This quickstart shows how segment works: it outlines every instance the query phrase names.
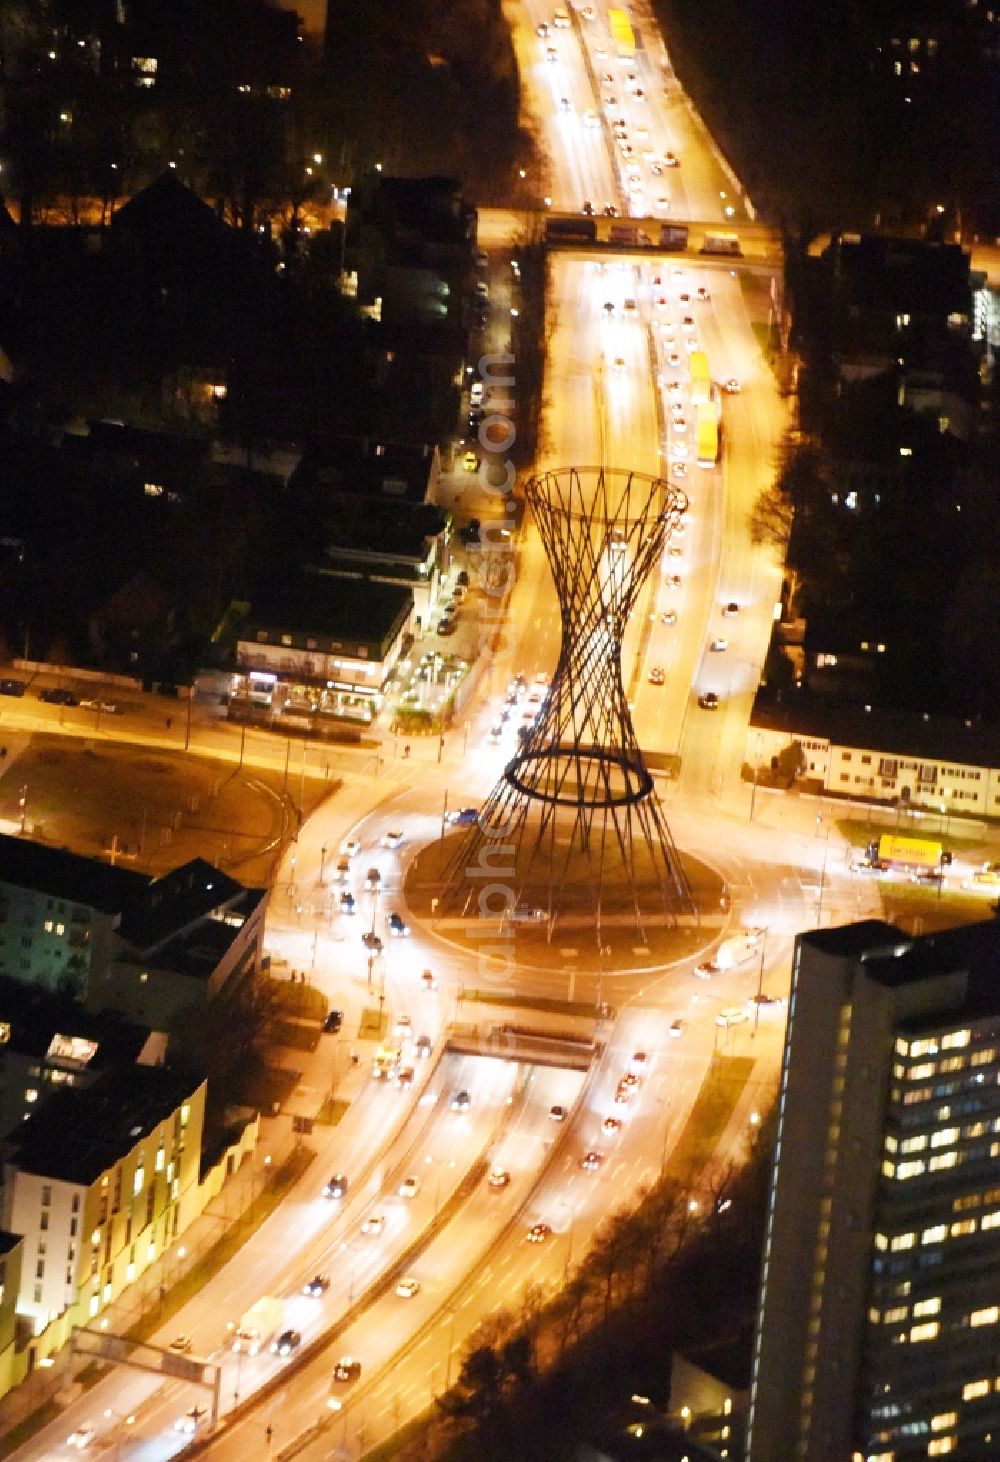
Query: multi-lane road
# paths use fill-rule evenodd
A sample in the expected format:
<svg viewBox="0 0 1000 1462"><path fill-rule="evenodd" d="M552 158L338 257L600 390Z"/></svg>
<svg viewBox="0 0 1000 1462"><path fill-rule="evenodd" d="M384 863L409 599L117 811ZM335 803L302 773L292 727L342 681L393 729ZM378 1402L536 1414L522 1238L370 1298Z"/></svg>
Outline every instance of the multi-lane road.
<svg viewBox="0 0 1000 1462"><path fill-rule="evenodd" d="M306 1438L302 1455L356 1457L427 1406L456 1374L464 1345L478 1323L533 1282L556 1287L606 1215L655 1177L690 1111L712 1054L721 1047L757 1058L753 1102L776 1070L783 1030L779 1006L730 1028L717 1024L720 1009L744 1005L759 983L779 994L793 932L815 920L818 890L827 914L855 916L875 895L848 882L838 846L790 826L751 824L740 770L750 699L759 677L780 579L774 558L748 541L747 512L771 468L785 412L755 339L752 298L728 260L571 254L550 255L545 401L539 469L601 465L671 477L691 501L682 532L671 541L626 638L625 671L641 746L681 756L681 781L670 789L670 821L679 843L720 869L738 919L770 931L754 960L701 982L690 964L604 976L618 1019L597 1029L596 1059L586 1072L447 1050L446 1029L471 1019L458 994L479 981L467 947L428 927L391 940L385 921L402 903L401 876L414 847L438 835L443 807L477 803L489 791L510 751L491 736L508 676L552 673L561 629L540 537L527 521L517 543L519 575L506 610L506 647L469 712L469 735L440 760L423 744L405 761L345 753L341 792L306 825L276 888L269 928L271 946L310 975L353 1024L381 991L391 1031L397 1024L414 1085L367 1082L339 1127L313 1140L318 1158L264 1228L155 1339L166 1345L183 1330L197 1353L221 1363L223 1412L265 1382L266 1397L220 1436L210 1450L241 1459ZM742 222L747 211L682 95L649 15L633 8L643 46L629 62L615 57L603 4L557 28L549 6L521 4L516 36L527 112L539 125L548 164L535 206L565 210L617 208L622 215ZM73 1426L92 1425L125 1456L166 1458L183 1440L173 1423L206 1395L176 1381L115 1370L20 1451L27 1458L74 1455L65 1440ZM704 349L716 381L736 377L742 392L724 398L722 461L709 471L695 465L687 347ZM300 1332L302 1360L233 1356L227 1324L264 1294L281 1300L281 1326ZM362 841L349 878L359 912L343 914L327 851L351 835ZM521 968L517 982L537 994L569 995L565 971ZM360 931L372 926L385 942L371 982ZM576 998L596 1000L599 977L586 969L571 975ZM361 1374L342 1386L331 1381L338 1354L361 1361ZM349 1176L346 1198L324 1199L321 1185L335 1171ZM618 1080L630 1070L640 1081L627 1108L615 1103ZM382 871L378 899L360 886L373 863ZM321 1090L330 1077L318 1058L304 1076ZM423 1063L414 1055L417 1034L429 1035L434 1051ZM726 1140L737 1146L748 1112L740 1108ZM300 1292L315 1273L330 1279L317 1297ZM401 848L383 847L384 834L401 826L407 835ZM698 695L716 692L719 710L700 710ZM309 1345L334 1327L328 1348L313 1356ZM437 989L422 989L421 970L433 970Z"/></svg>

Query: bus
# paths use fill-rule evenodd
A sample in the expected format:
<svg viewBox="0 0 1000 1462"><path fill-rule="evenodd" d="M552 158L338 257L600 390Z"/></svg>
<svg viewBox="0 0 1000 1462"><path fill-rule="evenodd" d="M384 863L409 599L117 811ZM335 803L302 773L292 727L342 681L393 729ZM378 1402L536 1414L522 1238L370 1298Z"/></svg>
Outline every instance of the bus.
<svg viewBox="0 0 1000 1462"><path fill-rule="evenodd" d="M635 36L627 13L624 9L616 8L610 8L608 14L609 25L617 56L619 60L633 61L635 54Z"/></svg>
<svg viewBox="0 0 1000 1462"><path fill-rule="evenodd" d="M588 217L547 218L545 226L545 237L547 242L564 243L593 243L596 239L596 220Z"/></svg>
<svg viewBox="0 0 1000 1462"><path fill-rule="evenodd" d="M686 250L688 242L688 225L662 224L660 231L660 248L671 250Z"/></svg>
<svg viewBox="0 0 1000 1462"><path fill-rule="evenodd" d="M690 382L690 400L694 406L711 401L711 379L708 359L705 351L697 350L692 352L689 358Z"/></svg>
<svg viewBox="0 0 1000 1462"><path fill-rule="evenodd" d="M743 257L739 239L735 233L711 230L705 232L702 244L699 252L703 255L716 255L734 257Z"/></svg>
<svg viewBox="0 0 1000 1462"><path fill-rule="evenodd" d="M710 470L716 466L719 454L719 425L715 404L710 401L698 403L696 410L696 436L697 466Z"/></svg>

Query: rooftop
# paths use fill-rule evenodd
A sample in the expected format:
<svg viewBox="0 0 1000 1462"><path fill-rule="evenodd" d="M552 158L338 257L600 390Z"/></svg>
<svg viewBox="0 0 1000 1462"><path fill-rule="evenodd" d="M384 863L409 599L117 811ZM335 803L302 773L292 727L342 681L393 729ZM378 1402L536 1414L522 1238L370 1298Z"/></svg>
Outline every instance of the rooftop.
<svg viewBox="0 0 1000 1462"><path fill-rule="evenodd" d="M387 443L371 438L339 438L325 443L313 443L307 447L290 481L290 490L332 501L342 495L376 498L419 504L425 501L434 461L433 447Z"/></svg>
<svg viewBox="0 0 1000 1462"><path fill-rule="evenodd" d="M751 717L750 727L819 738L850 748L877 750L885 754L916 757L987 768L1000 766L1000 726L977 719L966 720L874 707L837 705L805 691L791 691L780 700L768 693L757 693Z"/></svg>
<svg viewBox="0 0 1000 1462"><path fill-rule="evenodd" d="M883 921L867 920L834 928L812 931L799 937L802 943L826 954L860 961L871 978L888 987L960 973L968 975L968 989L960 1017L1000 1015L1000 919L993 919L914 937Z"/></svg>
<svg viewBox="0 0 1000 1462"><path fill-rule="evenodd" d="M151 953L166 941L176 937L236 900L244 891L243 886L203 859L194 859L155 880L149 881L141 895L134 898L123 915L119 932L125 940L144 953Z"/></svg>
<svg viewBox="0 0 1000 1462"><path fill-rule="evenodd" d="M31 889L68 902L73 902L110 915L117 914L142 895L150 880L146 876L30 840L0 834L0 880L16 887Z"/></svg>
<svg viewBox="0 0 1000 1462"><path fill-rule="evenodd" d="M64 1182L88 1186L196 1093L202 1082L163 1067L132 1067L109 1074L89 1088L62 1089L28 1118L19 1131L12 1161L22 1171Z"/></svg>
<svg viewBox="0 0 1000 1462"><path fill-rule="evenodd" d="M295 581L270 582L254 595L251 612L239 638L245 641L252 637L257 627L302 636L323 637L340 644L382 649L393 637L410 612L413 604L412 591L404 586L338 577L318 571L305 573Z"/></svg>
<svg viewBox="0 0 1000 1462"><path fill-rule="evenodd" d="M4 976L0 980L0 1024L10 1027L4 1048L41 1060L47 1057L55 1064L70 1068L82 1066L95 1073L117 1066L135 1064L150 1034L145 1027L132 1024L115 1012L93 1014L71 998Z"/></svg>

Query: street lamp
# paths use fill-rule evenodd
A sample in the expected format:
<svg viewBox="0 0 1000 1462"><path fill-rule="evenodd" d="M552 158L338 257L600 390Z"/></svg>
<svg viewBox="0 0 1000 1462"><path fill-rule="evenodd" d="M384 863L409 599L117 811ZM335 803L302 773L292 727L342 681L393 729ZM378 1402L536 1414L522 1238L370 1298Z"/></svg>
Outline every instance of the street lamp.
<svg viewBox="0 0 1000 1462"><path fill-rule="evenodd" d="M319 882L322 887L324 876L325 864L328 848L328 843L321 846L321 855L319 875Z"/></svg>

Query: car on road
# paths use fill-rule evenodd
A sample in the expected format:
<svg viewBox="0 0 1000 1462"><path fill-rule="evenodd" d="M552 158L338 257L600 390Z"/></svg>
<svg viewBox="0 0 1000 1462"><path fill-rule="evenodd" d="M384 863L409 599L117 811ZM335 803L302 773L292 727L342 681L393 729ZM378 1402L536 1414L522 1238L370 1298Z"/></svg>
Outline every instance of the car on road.
<svg viewBox="0 0 1000 1462"><path fill-rule="evenodd" d="M738 616L740 607L736 601L728 601L722 611L724 617L730 618Z"/></svg>
<svg viewBox="0 0 1000 1462"><path fill-rule="evenodd" d="M348 1184L347 1178L342 1174L334 1174L323 1188L323 1196L327 1198L340 1199L346 1195Z"/></svg>
<svg viewBox="0 0 1000 1462"><path fill-rule="evenodd" d="M381 884L381 875L378 867L371 867L366 871L365 882L365 886L366 890L371 891L379 888Z"/></svg>
<svg viewBox="0 0 1000 1462"><path fill-rule="evenodd" d="M550 1120L561 1123L565 1120L567 1114L565 1106L559 1104L555 1104L550 1107L549 1114Z"/></svg>
<svg viewBox="0 0 1000 1462"><path fill-rule="evenodd" d="M613 1116L609 1116L604 1119L601 1129L604 1135L612 1135L618 1132L621 1128L622 1124L619 1118Z"/></svg>
<svg viewBox="0 0 1000 1462"><path fill-rule="evenodd" d="M614 357L613 365L614 371L619 374L624 372L626 367L624 358L620 356Z"/></svg>
<svg viewBox="0 0 1000 1462"><path fill-rule="evenodd" d="M480 460L476 452L470 449L465 452L462 460L462 464L465 471L471 473L478 471Z"/></svg>
<svg viewBox="0 0 1000 1462"><path fill-rule="evenodd" d="M301 1333L294 1329L286 1329L271 1342L270 1353L283 1357L293 1354L299 1347L301 1343Z"/></svg>
<svg viewBox="0 0 1000 1462"><path fill-rule="evenodd" d="M79 705L79 698L71 691L62 687L53 687L39 691L38 699L44 702L64 706L75 707Z"/></svg>
<svg viewBox="0 0 1000 1462"><path fill-rule="evenodd" d="M203 1405L194 1405L181 1417L176 1420L174 1424L176 1430L184 1434L193 1435L207 1418L209 1414L208 1406Z"/></svg>
<svg viewBox="0 0 1000 1462"><path fill-rule="evenodd" d="M686 1028L686 1021L679 1017L671 1022L669 1029L669 1035L673 1038L679 1038L683 1033Z"/></svg>
<svg viewBox="0 0 1000 1462"><path fill-rule="evenodd" d="M728 648L728 640L724 638L716 638L711 642L709 647L711 652L716 653L720 653L725 652Z"/></svg>
<svg viewBox="0 0 1000 1462"><path fill-rule="evenodd" d="M356 903L354 895L349 891L344 891L340 893L339 901L340 909L343 914L349 915L355 912Z"/></svg>
<svg viewBox="0 0 1000 1462"><path fill-rule="evenodd" d="M681 585L681 578L679 574L672 573L665 576L665 582L668 588L679 588Z"/></svg>
<svg viewBox="0 0 1000 1462"><path fill-rule="evenodd" d="M507 916L511 922L520 923L537 923L544 922L547 917L546 912L542 909L530 906L516 906Z"/></svg>
<svg viewBox="0 0 1000 1462"><path fill-rule="evenodd" d="M696 299L700 302L706 302L710 300L710 295L707 289L703 286L699 286L696 291Z"/></svg>
<svg viewBox="0 0 1000 1462"><path fill-rule="evenodd" d="M339 1359L334 1368L332 1380L336 1383L341 1384L353 1382L360 1378L361 1370L361 1362L349 1356L344 1356Z"/></svg>
<svg viewBox="0 0 1000 1462"><path fill-rule="evenodd" d="M619 1081L614 1098L616 1104L621 1106L628 1105L631 1101L634 1094L634 1088L630 1086L623 1081Z"/></svg>
<svg viewBox="0 0 1000 1462"><path fill-rule="evenodd" d="M567 97L561 97L559 103L559 111L562 113L568 113L572 110L570 102Z"/></svg>
<svg viewBox="0 0 1000 1462"><path fill-rule="evenodd" d="M553 64L558 62L558 52L555 46L550 45L546 49L546 61Z"/></svg>
<svg viewBox="0 0 1000 1462"><path fill-rule="evenodd" d="M394 911L388 915L387 924L390 934L394 937L405 937L410 935L410 927L398 912Z"/></svg>
<svg viewBox="0 0 1000 1462"><path fill-rule="evenodd" d="M436 980L433 972L429 969L424 969L420 978L422 988L429 991L433 991L436 987Z"/></svg>
<svg viewBox="0 0 1000 1462"><path fill-rule="evenodd" d="M718 695L714 692L706 692L698 696L698 704L700 708L711 710L717 710L719 705L719 700Z"/></svg>
<svg viewBox="0 0 1000 1462"><path fill-rule="evenodd" d="M0 694L9 696L20 697L24 695L26 690L26 683L17 679L9 678L0 679Z"/></svg>
<svg viewBox="0 0 1000 1462"><path fill-rule="evenodd" d="M413 1066L401 1067L396 1077L397 1085L400 1089L405 1089L409 1087L413 1084L415 1074Z"/></svg>
<svg viewBox="0 0 1000 1462"><path fill-rule="evenodd" d="M619 215L619 209L614 205L609 203L605 205L602 211L604 216L610 218L617 218Z"/></svg>
<svg viewBox="0 0 1000 1462"><path fill-rule="evenodd" d="M509 1185L511 1180L511 1176L508 1170L498 1167L490 1168L487 1178L488 1186L492 1189L501 1189Z"/></svg>
<svg viewBox="0 0 1000 1462"><path fill-rule="evenodd" d="M775 1005L780 1006L784 1005L785 1001L783 997L770 995L766 993L762 992L750 997L748 1003L760 1007Z"/></svg>
<svg viewBox="0 0 1000 1462"><path fill-rule="evenodd" d="M541 38L546 38L550 32L550 28L548 23L542 20L536 27L536 34Z"/></svg>
<svg viewBox="0 0 1000 1462"><path fill-rule="evenodd" d="M427 1058L431 1052L432 1046L431 1038L425 1034L421 1034L416 1039L414 1043L414 1053L419 1058Z"/></svg>
<svg viewBox="0 0 1000 1462"><path fill-rule="evenodd" d="M81 708L88 709L109 714L117 714L119 710L117 703L106 701L99 699L86 699L79 702Z"/></svg>
<svg viewBox="0 0 1000 1462"><path fill-rule="evenodd" d="M362 943L366 950L375 955L382 954L384 946L381 938L370 930L366 930L362 936Z"/></svg>
<svg viewBox="0 0 1000 1462"><path fill-rule="evenodd" d="M741 386L739 381L735 378L729 378L723 383L722 390L727 394L735 395L741 393Z"/></svg>
<svg viewBox="0 0 1000 1462"><path fill-rule="evenodd" d="M383 846L388 849L396 849L401 846L404 840L404 832L400 829L391 829L384 834L381 841Z"/></svg>
<svg viewBox="0 0 1000 1462"><path fill-rule="evenodd" d="M400 1013L396 1018L394 1024L394 1030L396 1035L404 1037L409 1037L412 1032L412 1021L410 1016L405 1013Z"/></svg>
<svg viewBox="0 0 1000 1462"><path fill-rule="evenodd" d="M663 163L664 166L670 168L675 168L679 166L679 163L676 155L669 151L664 154Z"/></svg>
<svg viewBox="0 0 1000 1462"><path fill-rule="evenodd" d="M342 855L352 858L358 854L361 850L361 843L359 839L355 838L349 838L342 843L340 851Z"/></svg>
<svg viewBox="0 0 1000 1462"><path fill-rule="evenodd" d="M672 609L662 612L661 617L661 621L664 625L671 626L676 624L678 619L677 611Z"/></svg>
<svg viewBox="0 0 1000 1462"><path fill-rule="evenodd" d="M730 1027L747 1021L749 1017L745 1009L737 1007L723 1008L716 1017L716 1024L722 1027Z"/></svg>
<svg viewBox="0 0 1000 1462"><path fill-rule="evenodd" d="M169 1346L170 1351L177 1354L185 1354L191 1350L193 1341L191 1335L186 1333L181 1333L172 1340Z"/></svg>
<svg viewBox="0 0 1000 1462"><path fill-rule="evenodd" d="M693 974L698 978L706 980L721 972L722 966L713 960L709 959L698 963L694 968Z"/></svg>
<svg viewBox="0 0 1000 1462"><path fill-rule="evenodd" d="M528 1232L527 1238L529 1243L542 1243L551 1233L551 1226L543 1222L538 1222L531 1227Z"/></svg>
<svg viewBox="0 0 1000 1462"><path fill-rule="evenodd" d="M363 1221L361 1225L361 1234L368 1236L381 1236L385 1228L385 1216L380 1214L370 1216Z"/></svg>
<svg viewBox="0 0 1000 1462"><path fill-rule="evenodd" d="M96 1436L96 1428L89 1426L84 1426L73 1431L67 1439L67 1445L79 1450L87 1449Z"/></svg>
<svg viewBox="0 0 1000 1462"><path fill-rule="evenodd" d="M596 1151L591 1150L587 1152L580 1160L580 1168L586 1171L596 1171L599 1167L603 1159L603 1155Z"/></svg>
<svg viewBox="0 0 1000 1462"><path fill-rule="evenodd" d="M344 1023L344 1012L341 1010L328 1010L326 1014L326 1018L323 1023L323 1030L326 1035L331 1036L335 1036Z"/></svg>
<svg viewBox="0 0 1000 1462"><path fill-rule="evenodd" d="M671 468L672 474L677 477L685 477L687 474L687 468L685 463L679 461L672 463Z"/></svg>
<svg viewBox="0 0 1000 1462"><path fill-rule="evenodd" d="M408 1175L399 1186L398 1193L400 1197L408 1199L415 1197L419 1190L420 1186L420 1180L418 1176L414 1175Z"/></svg>
<svg viewBox="0 0 1000 1462"><path fill-rule="evenodd" d="M462 1089L455 1092L452 1097L450 1103L451 1110L457 1112L465 1112L469 1110L471 1106L471 1097L468 1090Z"/></svg>
<svg viewBox="0 0 1000 1462"><path fill-rule="evenodd" d="M445 816L445 824L451 826L466 826L475 824L479 814L479 810L476 806L450 810Z"/></svg>
<svg viewBox="0 0 1000 1462"><path fill-rule="evenodd" d="M649 683L655 686L663 686L665 682L665 673L661 667L652 667L648 677Z"/></svg>
<svg viewBox="0 0 1000 1462"><path fill-rule="evenodd" d="M414 1297L419 1293L420 1285L416 1279L408 1277L400 1280L395 1289L395 1294L399 1297L408 1299Z"/></svg>
<svg viewBox="0 0 1000 1462"><path fill-rule="evenodd" d="M312 1297L319 1297L329 1289L330 1281L328 1276L324 1274L318 1273L310 1280L303 1285L303 1294Z"/></svg>

